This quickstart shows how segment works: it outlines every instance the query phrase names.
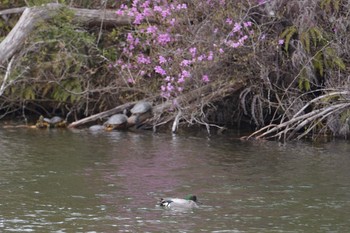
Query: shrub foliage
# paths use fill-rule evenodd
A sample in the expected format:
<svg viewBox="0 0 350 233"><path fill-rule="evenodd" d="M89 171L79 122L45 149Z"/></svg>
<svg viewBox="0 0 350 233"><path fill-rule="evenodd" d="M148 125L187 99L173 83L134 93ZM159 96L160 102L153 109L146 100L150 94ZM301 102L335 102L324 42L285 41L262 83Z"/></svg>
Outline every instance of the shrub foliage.
<svg viewBox="0 0 350 233"><path fill-rule="evenodd" d="M195 104L174 101L174 108L182 111L182 120L190 123L217 124L215 112L222 112L217 106L224 108L225 122L239 122L243 120L262 130L255 134L264 137L287 137L305 132L317 134L322 133L345 136L349 135L349 86L348 69L350 45L347 33L350 22L348 16L349 2L340 0L313 0L309 1L271 0L232 1L226 0L189 1L183 0L163 1L135 0L131 1L107 1L101 6L101 1L61 1L68 5L77 7L103 7L115 9L117 15L133 16L133 22L128 26L111 29L97 28L85 28L72 24L69 10L65 10L48 22L43 22L27 43L11 75L11 84L1 97L4 109L11 111L24 108L36 112L59 112L63 114L73 114L79 117L108 109L125 102L150 97L157 101L171 100L209 85L215 86L219 90L214 93L200 93ZM244 82L245 86L239 93L226 91L236 81ZM0 31L8 31L4 22L0 20ZM325 111L324 115L316 117L318 112ZM149 18L156 19L156 23L150 23ZM234 102L232 110L232 103L225 104L228 99Z"/></svg>

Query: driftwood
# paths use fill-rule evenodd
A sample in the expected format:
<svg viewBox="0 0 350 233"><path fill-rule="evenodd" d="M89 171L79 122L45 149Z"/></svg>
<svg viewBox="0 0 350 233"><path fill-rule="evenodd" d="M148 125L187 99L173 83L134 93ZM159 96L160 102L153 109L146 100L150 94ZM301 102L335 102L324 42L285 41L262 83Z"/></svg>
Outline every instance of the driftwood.
<svg viewBox="0 0 350 233"><path fill-rule="evenodd" d="M29 35L35 28L39 22L52 18L56 14L62 9L66 7L61 4L51 3L42 6L27 8L18 8L0 11L0 15L6 16L5 15L13 13L20 13L23 11L22 15L17 23L4 40L0 44L0 66L10 59L14 54L22 48L26 39L28 39ZM73 22L85 25L119 26L128 25L132 22L133 18L128 16L118 16L114 10L98 10L67 7L70 10L74 13ZM146 19L150 22L155 22L151 19Z"/></svg>
<svg viewBox="0 0 350 233"><path fill-rule="evenodd" d="M210 98L212 101L218 98L222 98L226 95L232 94L236 92L241 89L244 85L242 81L238 81L225 86L220 87L218 84L209 84L192 91L184 94L174 99L166 101L153 107L153 127L155 127L169 122L174 120L175 125L172 130L175 131L174 129L178 124L180 120L181 116L181 106L190 106L194 104L202 104L202 99L206 98ZM99 119L108 117L114 114L122 112L126 109L130 109L136 102L131 102L116 107L112 109L87 117L71 123L68 127L73 128L95 121ZM173 107L176 111L172 111L172 114L166 111ZM160 117L165 112L169 113L166 117ZM161 97L159 96L152 98L154 99L158 99ZM142 101L151 101L149 98Z"/></svg>
<svg viewBox="0 0 350 233"><path fill-rule="evenodd" d="M135 104L135 102L130 102L132 103L127 103L116 107L112 109L87 117L74 122L68 125L68 128L74 128L100 119L108 117L114 114L116 114L124 111L124 109L128 109L129 108Z"/></svg>

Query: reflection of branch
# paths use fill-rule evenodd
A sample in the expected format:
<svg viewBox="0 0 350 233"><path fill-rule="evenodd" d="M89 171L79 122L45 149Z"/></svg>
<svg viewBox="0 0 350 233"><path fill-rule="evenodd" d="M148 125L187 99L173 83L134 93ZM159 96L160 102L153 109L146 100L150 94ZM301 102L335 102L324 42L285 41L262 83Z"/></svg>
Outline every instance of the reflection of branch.
<svg viewBox="0 0 350 233"><path fill-rule="evenodd" d="M4 92L6 87L5 87L8 77L10 76L12 63L13 63L14 57L12 57L7 67L6 73L4 77L3 81L0 88L0 96L2 96Z"/></svg>

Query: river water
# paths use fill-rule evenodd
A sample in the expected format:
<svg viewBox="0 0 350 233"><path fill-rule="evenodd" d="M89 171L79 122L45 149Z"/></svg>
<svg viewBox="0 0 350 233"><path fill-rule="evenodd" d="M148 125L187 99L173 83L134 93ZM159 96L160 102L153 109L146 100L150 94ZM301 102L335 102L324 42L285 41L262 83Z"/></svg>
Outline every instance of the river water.
<svg viewBox="0 0 350 233"><path fill-rule="evenodd" d="M184 135L156 134L149 132L106 132L94 133L87 130L45 130L23 129L1 129L0 137L0 232L350 232L350 145L348 141L340 141L323 144L301 143L282 144L275 142L243 142L229 136ZM160 197L183 197L189 194L196 194L201 203L197 209L175 210L163 209L155 205Z"/></svg>

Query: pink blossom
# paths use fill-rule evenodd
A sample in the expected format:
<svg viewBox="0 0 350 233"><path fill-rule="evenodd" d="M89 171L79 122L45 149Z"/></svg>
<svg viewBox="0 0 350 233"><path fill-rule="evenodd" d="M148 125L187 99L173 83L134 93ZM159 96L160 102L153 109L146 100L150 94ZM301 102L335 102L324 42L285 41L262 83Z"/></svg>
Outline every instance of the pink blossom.
<svg viewBox="0 0 350 233"><path fill-rule="evenodd" d="M144 15L139 13L136 14L136 15L133 23L136 24L141 24L142 20L144 19Z"/></svg>
<svg viewBox="0 0 350 233"><path fill-rule="evenodd" d="M116 62L117 65L120 65L124 63L122 59L118 59Z"/></svg>
<svg viewBox="0 0 350 233"><path fill-rule="evenodd" d="M166 58L160 55L159 58L159 63L162 64L167 62Z"/></svg>
<svg viewBox="0 0 350 233"><path fill-rule="evenodd" d="M158 6L154 6L153 10L156 12L160 13L161 14L163 18L165 18L170 15L171 15L169 8L167 8L163 9L162 7Z"/></svg>
<svg viewBox="0 0 350 233"><path fill-rule="evenodd" d="M240 23L235 23L234 25L233 32L237 32L241 30L242 27Z"/></svg>
<svg viewBox="0 0 350 233"><path fill-rule="evenodd" d="M165 92L165 89L161 94L161 96L165 98L169 98L170 96L170 94Z"/></svg>
<svg viewBox="0 0 350 233"><path fill-rule="evenodd" d="M184 77L180 77L177 82L178 83L183 83L185 81Z"/></svg>
<svg viewBox="0 0 350 233"><path fill-rule="evenodd" d="M197 57L197 60L200 61L204 60L206 56L204 55L199 55L201 56Z"/></svg>
<svg viewBox="0 0 350 233"><path fill-rule="evenodd" d="M134 41L134 39L132 33L128 33L127 36L127 40L129 43L133 43Z"/></svg>
<svg viewBox="0 0 350 233"><path fill-rule="evenodd" d="M171 15L170 10L168 9L164 9L166 10L161 11L161 15L164 19L168 16Z"/></svg>
<svg viewBox="0 0 350 233"><path fill-rule="evenodd" d="M176 7L177 10L186 9L187 9L187 4L183 3L185 4L178 4Z"/></svg>
<svg viewBox="0 0 350 233"><path fill-rule="evenodd" d="M139 0L134 0L132 4L133 7L137 7L137 3L138 5Z"/></svg>
<svg viewBox="0 0 350 233"><path fill-rule="evenodd" d="M191 53L192 57L195 57L197 49L196 47L193 47L189 49L190 53Z"/></svg>
<svg viewBox="0 0 350 233"><path fill-rule="evenodd" d="M176 19L174 18L172 18L169 23L170 23L171 26L174 26L176 21Z"/></svg>
<svg viewBox="0 0 350 233"><path fill-rule="evenodd" d="M227 22L230 26L233 22L232 19L228 18L226 20L226 24Z"/></svg>
<svg viewBox="0 0 350 233"><path fill-rule="evenodd" d="M169 82L172 81L173 78L169 77L171 76L166 76L166 78L164 80Z"/></svg>
<svg viewBox="0 0 350 233"><path fill-rule="evenodd" d="M150 6L150 1L148 0L144 2L141 6L141 7L146 9L147 8Z"/></svg>
<svg viewBox="0 0 350 233"><path fill-rule="evenodd" d="M171 83L167 83L167 89L170 93L174 88L174 87Z"/></svg>
<svg viewBox="0 0 350 233"><path fill-rule="evenodd" d="M166 75L166 71L161 67L160 66L156 66L154 69L156 73L160 74L161 75Z"/></svg>
<svg viewBox="0 0 350 233"><path fill-rule="evenodd" d="M252 26L252 22L250 21L246 22L245 22L242 24L246 27L248 27Z"/></svg>
<svg viewBox="0 0 350 233"><path fill-rule="evenodd" d="M158 29L157 26L151 26L147 27L146 33L147 32L149 34L155 34L156 33Z"/></svg>
<svg viewBox="0 0 350 233"><path fill-rule="evenodd" d="M189 60L183 59L185 60L181 61L180 66L186 67L190 65L192 62Z"/></svg>
<svg viewBox="0 0 350 233"><path fill-rule="evenodd" d="M121 4L120 9L124 10L128 9L128 6L124 4Z"/></svg>
<svg viewBox="0 0 350 233"><path fill-rule="evenodd" d="M127 13L127 15L132 17L136 14L134 12L130 11Z"/></svg>
<svg viewBox="0 0 350 233"><path fill-rule="evenodd" d="M229 42L228 40L226 44L231 47L236 48L242 45L240 42L235 42L231 40Z"/></svg>
<svg viewBox="0 0 350 233"><path fill-rule="evenodd" d="M233 48L236 48L241 46L242 44L239 42L234 42L232 45Z"/></svg>
<svg viewBox="0 0 350 233"><path fill-rule="evenodd" d="M116 14L120 16L124 14L124 11L120 9L119 8L116 12Z"/></svg>
<svg viewBox="0 0 350 233"><path fill-rule="evenodd" d="M130 44L128 48L130 51L134 49L136 47L132 44Z"/></svg>
<svg viewBox="0 0 350 233"><path fill-rule="evenodd" d="M123 48L123 52L124 54L128 54L129 52L130 51L126 48Z"/></svg>
<svg viewBox="0 0 350 233"><path fill-rule="evenodd" d="M278 44L281 45L285 44L284 43L284 39L280 39L279 41L278 39Z"/></svg>
<svg viewBox="0 0 350 233"><path fill-rule="evenodd" d="M191 75L189 71L185 70L183 70L181 74L181 77L187 78L191 76L189 75Z"/></svg>
<svg viewBox="0 0 350 233"><path fill-rule="evenodd" d="M155 6L154 6L153 10L156 12L162 12L163 9L159 6L157 5Z"/></svg>
<svg viewBox="0 0 350 233"><path fill-rule="evenodd" d="M171 10L175 10L176 9L173 3L169 3L171 4L168 6Z"/></svg>
<svg viewBox="0 0 350 233"><path fill-rule="evenodd" d="M202 77L202 81L206 83L210 81L208 75L203 75Z"/></svg>
<svg viewBox="0 0 350 233"><path fill-rule="evenodd" d="M244 41L249 37L246 35L244 36L239 39L239 43L243 45Z"/></svg>
<svg viewBox="0 0 350 233"><path fill-rule="evenodd" d="M137 62L143 64L150 64L151 62L151 61L150 57L146 57L144 54L140 54L137 58Z"/></svg>
<svg viewBox="0 0 350 233"><path fill-rule="evenodd" d="M146 17L148 17L152 15L152 13L151 9L147 7L147 8L144 9L142 14Z"/></svg>
<svg viewBox="0 0 350 233"><path fill-rule="evenodd" d="M213 60L213 52L211 51L209 51L209 56L208 54L207 60L209 61Z"/></svg>
<svg viewBox="0 0 350 233"><path fill-rule="evenodd" d="M166 33L162 34L159 34L157 40L160 45L164 45L171 41L171 39L170 34Z"/></svg>
<svg viewBox="0 0 350 233"><path fill-rule="evenodd" d="M127 81L129 83L134 84L135 82L136 81L132 78L128 78Z"/></svg>

